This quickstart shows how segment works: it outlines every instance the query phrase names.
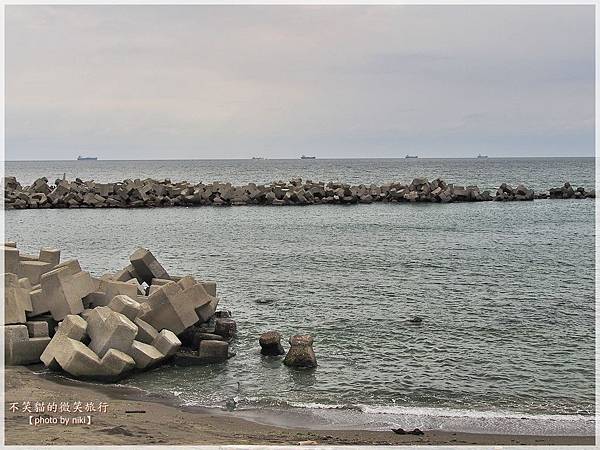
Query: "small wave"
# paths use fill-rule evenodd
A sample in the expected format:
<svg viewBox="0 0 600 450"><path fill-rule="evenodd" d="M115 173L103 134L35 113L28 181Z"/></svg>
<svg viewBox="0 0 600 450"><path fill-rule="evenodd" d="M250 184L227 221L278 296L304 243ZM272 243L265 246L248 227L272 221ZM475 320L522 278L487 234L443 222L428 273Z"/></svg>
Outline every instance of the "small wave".
<svg viewBox="0 0 600 450"><path fill-rule="evenodd" d="M570 415L552 414L534 414L515 411L497 410L491 410L483 411L479 410L423 407L383 406L356 405L364 413L375 414L407 415L416 416L433 416L443 418L461 418L484 419L488 418L501 419L544 420L576 421L587 420L594 421L594 416L577 414Z"/></svg>
<svg viewBox="0 0 600 450"><path fill-rule="evenodd" d="M337 404L308 403L296 402L287 402L288 405L295 408L320 409L330 409L347 410L362 411L362 407L359 405Z"/></svg>
<svg viewBox="0 0 600 450"><path fill-rule="evenodd" d="M384 430L393 427L412 428L417 427L424 430L436 430L460 432L535 435L594 435L595 417L591 415L530 414L516 411L459 409L432 407L375 406L361 404L355 405L289 402L286 409L291 412L296 411L300 414L309 413L315 421L312 425L331 429L348 428L374 430Z"/></svg>

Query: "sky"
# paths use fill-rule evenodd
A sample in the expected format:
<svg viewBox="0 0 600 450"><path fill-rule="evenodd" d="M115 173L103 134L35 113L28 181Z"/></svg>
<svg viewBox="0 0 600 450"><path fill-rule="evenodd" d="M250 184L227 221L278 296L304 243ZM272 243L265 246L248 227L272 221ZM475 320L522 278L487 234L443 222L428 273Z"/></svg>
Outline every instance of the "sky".
<svg viewBox="0 0 600 450"><path fill-rule="evenodd" d="M594 156L595 57L594 6L108 6L7 6L5 12L5 152L6 160L73 159L80 154L97 156L101 159L274 158L297 158L302 154L326 158L404 157L407 153L424 157L523 156Z"/></svg>

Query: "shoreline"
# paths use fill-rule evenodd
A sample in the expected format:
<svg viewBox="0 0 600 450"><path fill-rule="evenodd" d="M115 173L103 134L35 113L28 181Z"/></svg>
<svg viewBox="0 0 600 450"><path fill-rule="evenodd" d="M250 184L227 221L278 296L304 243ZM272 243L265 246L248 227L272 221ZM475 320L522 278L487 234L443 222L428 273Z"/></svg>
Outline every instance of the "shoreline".
<svg viewBox="0 0 600 450"><path fill-rule="evenodd" d="M282 417L278 425L264 424L267 413L255 410L244 410L232 413L220 409L177 405L175 397L151 394L137 388L86 383L51 374L34 373L42 366L16 366L5 368L5 437L7 445L108 445L129 444L133 445L152 444L189 445L229 444L384 445L414 444L483 445L594 445L595 436L552 436L466 433L424 430L424 436L398 435L390 431L374 431L347 429L311 429L289 417ZM26 401L34 402L105 402L108 406L106 413L90 412L91 423L78 425L45 424L29 425L29 416L73 417L77 414L47 412L40 414L9 410L11 402L17 402L19 406Z"/></svg>

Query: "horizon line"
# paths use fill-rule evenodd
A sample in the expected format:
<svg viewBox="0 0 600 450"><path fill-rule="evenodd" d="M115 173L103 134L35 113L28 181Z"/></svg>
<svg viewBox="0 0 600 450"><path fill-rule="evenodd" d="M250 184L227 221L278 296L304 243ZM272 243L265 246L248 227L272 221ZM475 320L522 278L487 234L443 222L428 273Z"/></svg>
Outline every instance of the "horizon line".
<svg viewBox="0 0 600 450"><path fill-rule="evenodd" d="M306 161L327 160L374 160L378 159L385 160L401 160L410 159L411 161L415 159L458 159L470 160L485 159L536 159L595 158L597 155L557 156L559 155L549 156L488 156L485 158L479 158L476 156L454 157L420 157L415 158L397 157L326 157L310 159L301 159L300 157L290 158L247 157L241 158L173 158L139 159L102 159L90 160L64 159L4 159L3 162L51 162L49 161L64 162L74 161L80 163L84 161L90 162L107 161L248 161L281 160L297 161L298 160Z"/></svg>

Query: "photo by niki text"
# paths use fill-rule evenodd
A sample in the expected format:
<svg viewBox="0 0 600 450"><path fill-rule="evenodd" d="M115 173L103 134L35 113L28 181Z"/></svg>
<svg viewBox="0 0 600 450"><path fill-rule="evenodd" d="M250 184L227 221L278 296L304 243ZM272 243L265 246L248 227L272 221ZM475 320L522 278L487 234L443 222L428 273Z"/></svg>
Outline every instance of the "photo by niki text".
<svg viewBox="0 0 600 450"><path fill-rule="evenodd" d="M28 423L33 426L46 425L61 425L65 426L80 425L91 425L94 415L107 413L109 409L109 404L102 401L97 402L89 401L55 402L23 401L21 402L7 402L7 414L18 415L22 416L27 419Z"/></svg>

